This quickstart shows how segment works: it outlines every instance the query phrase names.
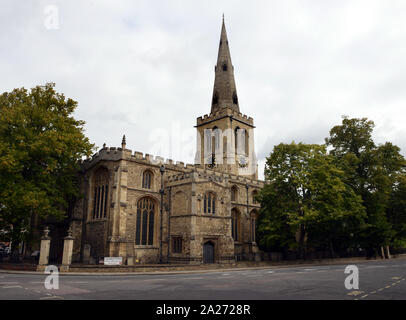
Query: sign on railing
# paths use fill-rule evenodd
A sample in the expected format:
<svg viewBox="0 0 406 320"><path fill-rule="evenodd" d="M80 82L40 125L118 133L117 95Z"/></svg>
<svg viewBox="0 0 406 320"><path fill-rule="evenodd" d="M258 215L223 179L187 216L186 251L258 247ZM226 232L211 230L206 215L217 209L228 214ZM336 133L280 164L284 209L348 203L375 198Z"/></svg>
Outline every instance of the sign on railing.
<svg viewBox="0 0 406 320"><path fill-rule="evenodd" d="M104 257L104 265L122 265L122 257Z"/></svg>

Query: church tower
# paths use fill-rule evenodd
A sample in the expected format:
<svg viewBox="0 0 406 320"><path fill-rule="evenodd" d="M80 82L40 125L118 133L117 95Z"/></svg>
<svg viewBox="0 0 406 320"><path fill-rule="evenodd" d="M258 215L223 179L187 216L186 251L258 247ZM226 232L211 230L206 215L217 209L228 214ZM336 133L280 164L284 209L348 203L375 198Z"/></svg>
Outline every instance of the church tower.
<svg viewBox="0 0 406 320"><path fill-rule="evenodd" d="M244 115L240 112L232 62L228 40L223 16L217 61L215 68L215 76L214 85L211 103L211 110L210 114L197 118L197 151L195 161L197 165L226 173L246 176L250 178L257 179L257 165L254 147L254 128L253 119Z"/></svg>

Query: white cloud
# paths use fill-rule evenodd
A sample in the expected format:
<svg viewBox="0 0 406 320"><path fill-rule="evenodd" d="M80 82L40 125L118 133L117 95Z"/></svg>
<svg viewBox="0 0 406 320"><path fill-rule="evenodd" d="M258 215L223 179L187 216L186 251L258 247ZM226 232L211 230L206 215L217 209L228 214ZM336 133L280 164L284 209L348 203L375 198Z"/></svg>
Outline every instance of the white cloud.
<svg viewBox="0 0 406 320"><path fill-rule="evenodd" d="M204 1L114 1L30 1L20 2L8 0L2 2L0 13L0 88L1 92L24 86L28 88L47 82L55 82L59 91L79 102L77 117L86 121L86 133L99 147L103 144L118 146L124 133L127 137L127 147L152 154L154 150L163 152L162 156L189 163L193 162L193 126L198 116L209 113L222 15L224 11L234 67L241 111L253 117L257 128L255 136L261 178L263 171L264 157L280 142L302 141L308 143L322 143L333 125L340 123L343 113L352 117L368 117L376 122L375 138L378 142L391 141L400 146L405 154L406 144L404 124L406 94L404 88L406 77L406 22L405 18L406 3L402 1L269 1L248 2L244 1ZM58 6L60 27L56 30L47 30L44 25L44 7L51 4ZM155 131L171 135L168 148L159 149L153 139ZM178 138L174 132L181 132Z"/></svg>

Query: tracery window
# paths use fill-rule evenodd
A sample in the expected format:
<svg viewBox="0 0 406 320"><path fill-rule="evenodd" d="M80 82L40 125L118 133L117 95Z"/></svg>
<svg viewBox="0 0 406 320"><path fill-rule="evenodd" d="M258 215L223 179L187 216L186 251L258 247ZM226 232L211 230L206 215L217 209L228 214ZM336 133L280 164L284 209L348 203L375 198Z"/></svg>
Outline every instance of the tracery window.
<svg viewBox="0 0 406 320"><path fill-rule="evenodd" d="M151 189L152 183L152 179L153 175L151 171L147 170L143 172L142 187L142 188L149 189Z"/></svg>
<svg viewBox="0 0 406 320"><path fill-rule="evenodd" d="M174 237L173 240L173 245L172 249L173 253L182 253L182 237Z"/></svg>
<svg viewBox="0 0 406 320"><path fill-rule="evenodd" d="M155 210L154 201L148 197L144 197L139 200L137 204L136 225L135 245L153 245L154 239L154 230Z"/></svg>
<svg viewBox="0 0 406 320"><path fill-rule="evenodd" d="M215 214L216 207L216 197L214 193L210 192L208 193L206 193L204 197L204 213L213 214Z"/></svg>
<svg viewBox="0 0 406 320"><path fill-rule="evenodd" d="M108 175L108 171L105 167L101 167L95 171L93 179L93 202L92 219L96 220L97 219L101 219L107 217L108 193L108 183L109 179Z"/></svg>

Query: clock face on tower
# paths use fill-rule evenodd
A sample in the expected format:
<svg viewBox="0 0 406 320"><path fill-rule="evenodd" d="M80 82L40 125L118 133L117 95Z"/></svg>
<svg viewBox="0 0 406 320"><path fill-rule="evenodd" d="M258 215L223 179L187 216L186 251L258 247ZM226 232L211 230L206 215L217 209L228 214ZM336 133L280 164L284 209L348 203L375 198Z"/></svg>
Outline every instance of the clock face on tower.
<svg viewBox="0 0 406 320"><path fill-rule="evenodd" d="M248 161L245 156L239 156L237 159L237 163L239 167L244 168L248 166Z"/></svg>

